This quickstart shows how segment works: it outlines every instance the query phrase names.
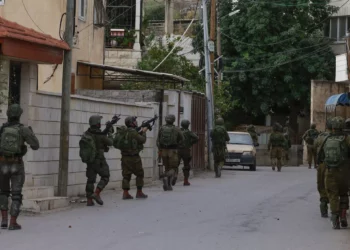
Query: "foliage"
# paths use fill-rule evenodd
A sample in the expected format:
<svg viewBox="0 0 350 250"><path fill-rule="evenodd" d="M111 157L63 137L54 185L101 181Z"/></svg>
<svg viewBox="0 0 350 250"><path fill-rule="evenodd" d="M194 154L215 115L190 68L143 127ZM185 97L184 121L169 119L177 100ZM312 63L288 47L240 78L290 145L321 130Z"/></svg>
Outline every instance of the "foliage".
<svg viewBox="0 0 350 250"><path fill-rule="evenodd" d="M164 4L160 4L162 5L154 5L150 6L147 8L145 8L145 17L143 17L147 20L165 20L165 8Z"/></svg>
<svg viewBox="0 0 350 250"><path fill-rule="evenodd" d="M336 8L329 5L329 0L320 0L316 2L307 0L279 0L278 4L264 0L249 1L245 0L239 0L235 3L230 0L222 0L220 6L223 55L230 59L226 69L225 75L230 82L230 91L234 101L233 106L255 116L262 114L268 114L271 109L278 107L309 107L311 79L324 80L334 79L335 65L335 59L330 47L329 39L324 38L322 33L324 22L331 14L335 12ZM232 16L228 14L238 9L240 11Z"/></svg>

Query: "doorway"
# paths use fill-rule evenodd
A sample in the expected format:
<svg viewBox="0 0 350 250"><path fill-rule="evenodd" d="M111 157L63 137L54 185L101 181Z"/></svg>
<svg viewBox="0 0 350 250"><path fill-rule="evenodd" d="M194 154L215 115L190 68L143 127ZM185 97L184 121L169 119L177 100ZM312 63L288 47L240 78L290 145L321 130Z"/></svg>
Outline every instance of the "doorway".
<svg viewBox="0 0 350 250"><path fill-rule="evenodd" d="M20 104L20 96L21 76L21 63L19 62L10 61L10 67L9 86L9 105L14 104Z"/></svg>

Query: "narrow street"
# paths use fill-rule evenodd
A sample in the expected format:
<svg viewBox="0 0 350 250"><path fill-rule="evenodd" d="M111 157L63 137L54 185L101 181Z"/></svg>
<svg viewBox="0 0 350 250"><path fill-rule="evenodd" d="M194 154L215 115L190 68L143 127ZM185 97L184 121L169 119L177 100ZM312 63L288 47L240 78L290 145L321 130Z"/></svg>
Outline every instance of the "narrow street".
<svg viewBox="0 0 350 250"><path fill-rule="evenodd" d="M221 179L215 179L212 174L205 173L191 180L192 187L183 187L179 182L173 192L163 193L161 186L144 189L150 198L145 201L134 200L130 201L121 201L121 193L108 192L104 194L105 206L90 208L81 206L68 211L38 216L22 216L19 221L23 227L23 231L13 232L2 230L0 235L1 249L12 250L38 250L42 249L57 250L74 250L78 249L91 250L99 249L110 250L120 249L125 250L176 250L180 249L197 250L229 249L234 250L306 250L310 249L325 250L333 249L348 250L350 242L350 230L332 230L330 220L319 217L318 202L318 194L316 188L316 169L309 170L304 167L284 168L281 173L272 172L270 168L258 167L256 172L224 170Z"/></svg>

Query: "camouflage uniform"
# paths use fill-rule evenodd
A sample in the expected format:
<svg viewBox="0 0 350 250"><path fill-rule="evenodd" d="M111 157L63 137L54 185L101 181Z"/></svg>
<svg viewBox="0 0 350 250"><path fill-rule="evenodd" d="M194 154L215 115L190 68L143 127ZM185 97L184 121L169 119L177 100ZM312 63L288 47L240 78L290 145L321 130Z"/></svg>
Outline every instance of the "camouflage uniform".
<svg viewBox="0 0 350 250"><path fill-rule="evenodd" d="M221 177L221 170L225 163L226 147L227 142L231 140L230 139L225 127L224 126L224 121L222 118L218 118L216 122L215 128L210 132L210 137L212 141L212 150L214 157L214 164L215 174L217 178Z"/></svg>
<svg viewBox="0 0 350 250"><path fill-rule="evenodd" d="M127 133L128 146L127 148L121 150L122 159L121 157L123 179L122 183L123 193L123 199L125 200L134 198L129 194L130 186L130 181L133 173L136 177L136 185L137 189L136 198L140 199L144 199L149 197L141 191L144 185L144 171L141 158L139 154L143 147L146 142L146 129L139 132L136 131L137 125L136 117L127 117L125 120L125 124L127 127L125 133ZM115 137L114 141L115 140L119 137Z"/></svg>
<svg viewBox="0 0 350 250"><path fill-rule="evenodd" d="M24 164L22 158L27 152L26 142L34 150L39 150L39 142L31 127L26 127L18 122L23 111L19 105L15 104L10 106L7 112L8 119L8 123L3 124L0 130L0 138L7 127L19 127L20 131L21 154L9 156L2 151L0 153L0 206L2 217L1 228L7 228L8 224L8 199L11 193L12 203L10 211L11 218L9 228L9 230L18 230L22 228L17 222L17 218L20 213L20 207L22 203L22 190L25 179L25 175Z"/></svg>
<svg viewBox="0 0 350 250"><path fill-rule="evenodd" d="M179 146L183 143L184 139L182 131L177 127L172 124L175 122L175 115L167 115L165 119L166 123L162 128L161 126L157 139L157 146L161 156L163 164L165 168L165 172L163 178L163 187L164 191L173 191L172 185L174 177L175 178L178 171L179 162L178 151ZM171 144L173 145L164 145L161 143L161 139L164 130L169 130L167 129L171 129L171 136L174 140Z"/></svg>
<svg viewBox="0 0 350 250"><path fill-rule="evenodd" d="M286 143L284 149L284 157L283 162L284 160L284 166L289 160L289 149L291 148L291 144L289 128L289 121L287 121L284 128L283 129L284 136L286 140Z"/></svg>
<svg viewBox="0 0 350 250"><path fill-rule="evenodd" d="M320 197L320 208L321 216L325 218L329 217L328 216L328 206L329 200L327 194L325 183L325 179L326 167L324 161L324 155L323 151L320 150L325 140L330 134L332 128L331 119L328 119L326 123L326 127L327 131L325 132L320 133L318 137L315 141L315 142L314 146L317 153L317 162L318 166L317 171L317 187Z"/></svg>
<svg viewBox="0 0 350 250"><path fill-rule="evenodd" d="M340 226L345 227L348 225L346 215L346 211L349 207L348 186L348 168L349 160L348 155L350 147L350 137L346 136L342 131L344 127L344 119L341 117L336 117L332 119L332 132L320 149L324 154L324 162L326 166L325 181L325 185L332 215L332 223L334 229L339 229ZM335 148L333 143L341 141L341 146ZM334 162L335 157L338 157L335 159L339 162Z"/></svg>
<svg viewBox="0 0 350 250"><path fill-rule="evenodd" d="M179 156L179 166L182 159L183 160L184 166L182 170L183 170L184 178L184 186L189 186L190 184L188 181L191 167L190 164L192 157L191 152L191 148L194 144L198 142L199 138L196 134L188 129L190 124L191 123L187 120L183 120L181 123L181 130L184 136L184 140L182 144L179 147L179 152L178 150ZM174 177L174 185L176 181Z"/></svg>
<svg viewBox="0 0 350 250"><path fill-rule="evenodd" d="M258 143L258 136L259 136L261 135L257 133L255 129L255 126L254 125L250 125L247 127L247 131L250 135L252 139L255 146L256 146L260 145Z"/></svg>
<svg viewBox="0 0 350 250"><path fill-rule="evenodd" d="M94 162L87 164L86 174L87 180L86 188L87 206L93 206L94 204L93 200L95 200L99 205L103 205L103 202L100 196L100 194L107 185L109 181L110 175L109 166L104 155L104 152L108 152L109 148L107 147L112 146L113 142L111 135L107 135L101 132L101 122L102 116L95 115L90 117L89 121L90 127L85 133L92 135L94 139L96 146L97 152ZM94 185L98 174L101 178L94 193Z"/></svg>
<svg viewBox="0 0 350 250"><path fill-rule="evenodd" d="M314 142L311 138L310 136L313 135L317 135L320 133L316 130L316 126L315 124L311 124L311 128L305 132L302 138L306 142L307 146L307 155L309 167L309 169L311 169L312 161L314 161L314 166L316 169L317 165L316 161L317 155L316 150L314 146ZM307 141L310 139L312 141Z"/></svg>
<svg viewBox="0 0 350 250"><path fill-rule="evenodd" d="M270 136L268 143L268 149L270 152L270 157L272 164L272 170L275 170L276 165L277 167L278 172L280 172L282 167L282 159L284 151L283 148L286 142L286 140L282 133L279 131L281 131L281 127L282 126L277 123L276 123L273 128L273 132Z"/></svg>

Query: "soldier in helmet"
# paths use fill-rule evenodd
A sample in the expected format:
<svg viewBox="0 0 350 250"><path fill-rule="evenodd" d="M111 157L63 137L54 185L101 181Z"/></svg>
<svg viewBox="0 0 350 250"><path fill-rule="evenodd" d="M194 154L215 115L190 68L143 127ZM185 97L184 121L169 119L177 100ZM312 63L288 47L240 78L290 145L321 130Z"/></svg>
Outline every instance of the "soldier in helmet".
<svg viewBox="0 0 350 250"><path fill-rule="evenodd" d="M184 165L183 169L184 179L184 186L188 186L190 185L189 180L188 182L191 167L190 165L191 157L192 159L191 152L191 147L198 142L199 138L195 133L189 130L190 121L188 120L182 120L181 123L181 132L182 130L184 136L184 140L182 144L180 145L179 150L179 165L181 161L182 158ZM176 182L176 178L175 177L173 182L174 186Z"/></svg>
<svg viewBox="0 0 350 250"><path fill-rule="evenodd" d="M314 145L315 141L318 136L319 132L316 129L316 124L312 123L314 124L311 124L310 129L305 132L302 138L306 142L307 146L307 155L309 167L309 169L311 169L312 161L314 161L314 168L317 168L316 159L316 151L314 147Z"/></svg>
<svg viewBox="0 0 350 250"><path fill-rule="evenodd" d="M24 164L22 158L27 152L26 142L33 150L39 150L39 142L31 127L27 127L20 123L20 118L23 112L22 108L17 104L13 104L7 109L8 122L2 125L0 129L0 190L0 207L2 216L1 229L18 230L22 228L17 222L17 218L19 215L22 202L22 190L25 179L25 175ZM11 217L9 227L8 224L8 198L11 193L12 202L10 212Z"/></svg>
<svg viewBox="0 0 350 250"><path fill-rule="evenodd" d="M210 133L210 137L212 142L212 150L214 158L214 163L215 177L220 179L221 175L221 170L224 165L225 161L226 149L226 145L230 140L230 138L224 125L224 121L223 118L219 118L216 120L216 124L214 128Z"/></svg>
<svg viewBox="0 0 350 250"><path fill-rule="evenodd" d="M121 157L123 179L122 183L123 193L123 200L134 199L129 193L130 187L130 181L133 173L136 177L136 185L137 189L136 198L139 199L145 199L149 196L143 193L142 189L144 185L144 170L142 166L142 161L139 153L143 150L143 146L146 142L146 133L148 129L147 127L142 128L140 132L136 130L138 126L137 121L137 117L132 117L130 116L125 119L125 123L126 127L123 127L119 129L114 139L114 147L121 150L122 159Z"/></svg>
<svg viewBox="0 0 350 250"><path fill-rule="evenodd" d="M177 172L179 159L178 158L178 152L179 146L183 144L184 138L182 131L174 125L175 119L174 115L170 114L165 117L166 125L162 126L159 131L157 139L157 146L160 154L162 158L163 164L165 168L165 173L163 177L163 187L164 191L171 191L173 190L172 186L173 180Z"/></svg>
<svg viewBox="0 0 350 250"><path fill-rule="evenodd" d="M328 217L328 205L329 201L325 185L325 177L326 167L324 162L324 158L325 156L323 151L324 150L320 151L321 147L327 138L330 134L332 130L332 120L330 117L326 122L326 132L321 132L315 141L315 149L317 153L317 162L318 166L317 171L317 187L320 197L320 207L321 217L326 218Z"/></svg>
<svg viewBox="0 0 350 250"><path fill-rule="evenodd" d="M261 135L257 133L254 125L249 125L246 130L247 130L247 131L250 135L252 139L255 146L258 146L259 145L258 140L258 136L259 136Z"/></svg>
<svg viewBox="0 0 350 250"><path fill-rule="evenodd" d="M320 148L320 152L323 152L324 156L324 163L326 168L325 179L325 185L332 215L331 219L332 223L333 229L340 229L340 226L344 228L348 226L346 212L349 208L348 185L348 168L349 160L348 155L350 148L350 138L343 131L345 124L343 117L334 117L332 120L332 131L329 136L325 138L323 144Z"/></svg>
<svg viewBox="0 0 350 250"><path fill-rule="evenodd" d="M96 201L99 205L103 205L103 201L100 196L100 194L107 185L109 181L110 175L109 166L104 155L105 152L108 152L110 146L114 145L113 144L112 136L109 132L108 134L102 132L101 128L101 124L102 116L94 115L89 118L89 123L90 127L84 134L80 142L80 154L82 158L83 162L87 164L86 174L87 178L86 191L87 202L87 206L94 206L94 201ZM95 184L97 175L99 175L101 178L95 190L94 184ZM84 160L82 156L85 155L92 158L88 160ZM90 147L83 147L83 144L90 145Z"/></svg>
<svg viewBox="0 0 350 250"><path fill-rule="evenodd" d="M281 132L283 128L282 127L279 123L275 123L273 127L273 131L270 136L268 143L268 149L270 152L270 157L272 165L272 170L275 171L276 166L278 171L279 172L280 172L282 167L282 163L283 153L284 152L283 148L286 144L286 140L284 136Z"/></svg>

